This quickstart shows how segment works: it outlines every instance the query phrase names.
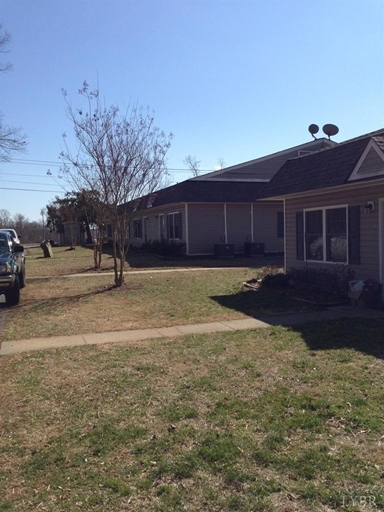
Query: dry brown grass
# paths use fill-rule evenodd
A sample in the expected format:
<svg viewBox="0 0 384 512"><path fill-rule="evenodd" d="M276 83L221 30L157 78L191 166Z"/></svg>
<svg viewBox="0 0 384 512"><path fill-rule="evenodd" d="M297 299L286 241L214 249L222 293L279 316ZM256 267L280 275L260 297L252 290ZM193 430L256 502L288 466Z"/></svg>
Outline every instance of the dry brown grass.
<svg viewBox="0 0 384 512"><path fill-rule="evenodd" d="M75 334L168 326L243 318L264 312L272 312L280 306L275 297L265 297L260 302L253 293L243 290L242 283L255 275L258 269L247 267L237 268L199 270L182 267L192 263L186 260L176 260L177 272L173 272L172 261L137 254L133 255L127 268L125 286L113 288L113 275L111 271L111 258L105 253L100 271L92 270L92 250L82 248L70 252L65 248L54 248L54 259L41 257L41 249L28 249L26 260L27 286L22 290L20 304L16 307L5 310L5 321L0 340L5 341L47 336ZM157 263L168 267L148 267ZM207 260L206 264L212 263L217 264L217 260ZM132 272L140 266L140 273ZM299 310L303 305L295 304Z"/></svg>
<svg viewBox="0 0 384 512"><path fill-rule="evenodd" d="M23 511L35 510L76 512L82 510L104 512L127 510L134 512L231 512L235 511L302 512L341 510L349 512L381 510L384 505L382 478L384 460L382 449L382 397L383 361L380 357L383 328L381 324L348 320L292 330L278 327L266 330L213 334L121 345L93 346L44 351L0 358L1 411L0 426L0 510ZM369 327L370 343L363 342Z"/></svg>
<svg viewBox="0 0 384 512"><path fill-rule="evenodd" d="M383 344L384 330L382 322L351 319L289 328L275 327L262 330L200 335L122 344L86 346L0 357L0 511L99 512L129 511L134 512L307 512L320 511L373 512L384 508L383 475ZM31 280L23 291L20 306L1 311L6 314L4 337L11 339L33 335L84 332L161 325L246 316L293 306L285 297L243 290L241 282L255 276L256 268L153 274L128 274L127 287L110 289L111 276L53 277ZM57 273L62 275L85 268L90 259L82 251L57 259ZM47 263L37 257L28 259L29 274L40 275Z"/></svg>

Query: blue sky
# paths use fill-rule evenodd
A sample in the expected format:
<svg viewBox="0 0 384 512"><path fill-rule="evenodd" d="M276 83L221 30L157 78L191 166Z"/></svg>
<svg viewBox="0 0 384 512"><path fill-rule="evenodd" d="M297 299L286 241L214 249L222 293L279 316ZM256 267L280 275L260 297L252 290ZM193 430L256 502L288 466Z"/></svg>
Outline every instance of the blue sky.
<svg viewBox="0 0 384 512"><path fill-rule="evenodd" d="M59 176L58 158L62 147L62 132L71 133L61 89L65 87L75 106L78 99L77 92L85 79L93 89L98 86L107 105L114 104L123 108L133 101L154 110L156 126L175 135L167 158L173 183L192 177L190 173L171 169L186 169L183 161L188 154L195 155L204 170L214 170L220 157L229 166L310 141L309 124L335 123L341 131L333 140L342 141L384 127L384 1L375 0L234 0L0 0L0 22L12 37L7 58L13 65L13 71L0 75L0 109L8 124L22 127L30 140L26 154L15 154L11 163L0 163L0 209L6 209L12 214L21 213L31 220L40 220L40 209L69 187Z"/></svg>

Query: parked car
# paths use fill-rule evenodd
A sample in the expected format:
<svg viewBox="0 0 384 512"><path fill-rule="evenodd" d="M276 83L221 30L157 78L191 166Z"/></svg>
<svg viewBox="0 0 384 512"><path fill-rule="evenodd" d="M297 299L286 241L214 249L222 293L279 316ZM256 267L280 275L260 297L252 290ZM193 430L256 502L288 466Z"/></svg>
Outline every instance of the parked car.
<svg viewBox="0 0 384 512"><path fill-rule="evenodd" d="M20 240L15 230L10 228L2 228L1 227L0 232L4 231L9 233L10 234L12 238L14 243L16 244L20 244Z"/></svg>
<svg viewBox="0 0 384 512"><path fill-rule="evenodd" d="M18 304L20 299L20 289L26 286L25 269L25 261L24 248L22 245L14 243L10 233L6 231L0 231L0 295L5 294L6 304L9 306L13 306Z"/></svg>

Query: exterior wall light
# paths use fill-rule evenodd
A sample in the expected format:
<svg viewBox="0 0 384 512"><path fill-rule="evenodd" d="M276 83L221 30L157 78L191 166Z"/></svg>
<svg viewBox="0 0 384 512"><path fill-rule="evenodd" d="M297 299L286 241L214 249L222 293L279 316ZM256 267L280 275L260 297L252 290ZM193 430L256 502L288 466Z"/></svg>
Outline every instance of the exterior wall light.
<svg viewBox="0 0 384 512"><path fill-rule="evenodd" d="M364 213L370 213L374 211L374 203L373 201L369 201L365 204L364 209Z"/></svg>

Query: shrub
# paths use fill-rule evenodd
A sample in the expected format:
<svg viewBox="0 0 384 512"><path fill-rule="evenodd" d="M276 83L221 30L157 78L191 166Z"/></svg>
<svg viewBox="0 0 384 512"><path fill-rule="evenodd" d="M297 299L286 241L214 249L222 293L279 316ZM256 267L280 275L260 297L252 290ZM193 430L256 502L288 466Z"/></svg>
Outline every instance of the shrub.
<svg viewBox="0 0 384 512"><path fill-rule="evenodd" d="M354 280L354 271L350 269L350 267L343 265L339 265L330 270L321 268L317 269L311 268L307 268L291 269L289 273L289 279L297 289L305 290L312 289L319 291L331 292L340 296L346 296L349 288L349 281Z"/></svg>
<svg viewBox="0 0 384 512"><path fill-rule="evenodd" d="M184 254L184 250L185 244L181 242L168 241L163 239L164 240L151 240L143 244L140 248L145 252L155 254L165 257L176 257Z"/></svg>

